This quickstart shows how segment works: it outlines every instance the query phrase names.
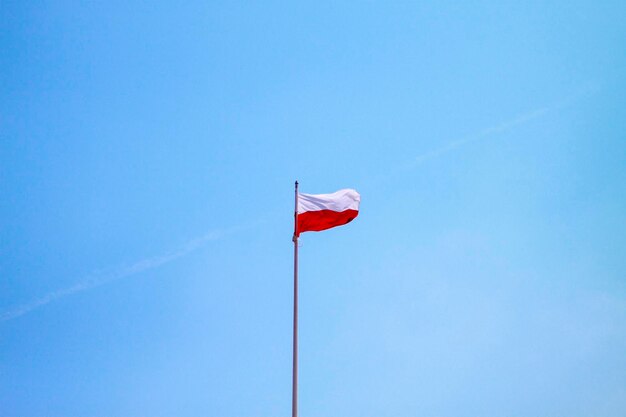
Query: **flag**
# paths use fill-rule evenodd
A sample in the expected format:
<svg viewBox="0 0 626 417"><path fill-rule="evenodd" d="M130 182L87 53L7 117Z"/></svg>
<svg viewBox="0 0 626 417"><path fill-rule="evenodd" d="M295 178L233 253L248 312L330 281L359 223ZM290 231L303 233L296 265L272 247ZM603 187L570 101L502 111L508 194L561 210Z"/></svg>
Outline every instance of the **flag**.
<svg viewBox="0 0 626 417"><path fill-rule="evenodd" d="M311 231L320 231L349 223L358 216L360 200L360 194L356 191L352 189L343 189L330 194L308 194L298 193L296 237L302 232Z"/></svg>

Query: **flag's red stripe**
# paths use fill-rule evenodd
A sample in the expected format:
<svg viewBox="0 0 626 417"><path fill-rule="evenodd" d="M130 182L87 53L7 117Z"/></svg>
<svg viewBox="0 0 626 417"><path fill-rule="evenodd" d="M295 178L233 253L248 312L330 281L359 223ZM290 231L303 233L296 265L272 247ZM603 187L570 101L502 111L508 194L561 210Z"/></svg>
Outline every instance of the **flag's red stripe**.
<svg viewBox="0 0 626 417"><path fill-rule="evenodd" d="M340 212L326 210L310 211L298 214L298 233L309 231L322 231L334 227L343 225L348 223L358 216L358 211L350 209Z"/></svg>

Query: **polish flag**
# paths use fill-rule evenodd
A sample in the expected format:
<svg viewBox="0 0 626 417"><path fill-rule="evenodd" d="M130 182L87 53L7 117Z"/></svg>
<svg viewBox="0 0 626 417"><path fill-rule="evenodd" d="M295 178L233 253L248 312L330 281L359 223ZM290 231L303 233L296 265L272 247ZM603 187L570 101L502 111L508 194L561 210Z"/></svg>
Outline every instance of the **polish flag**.
<svg viewBox="0 0 626 417"><path fill-rule="evenodd" d="M360 200L360 194L356 191L352 189L343 189L334 193L328 194L308 194L298 193L296 237L302 232L311 231L320 231L343 225L348 223L358 216Z"/></svg>

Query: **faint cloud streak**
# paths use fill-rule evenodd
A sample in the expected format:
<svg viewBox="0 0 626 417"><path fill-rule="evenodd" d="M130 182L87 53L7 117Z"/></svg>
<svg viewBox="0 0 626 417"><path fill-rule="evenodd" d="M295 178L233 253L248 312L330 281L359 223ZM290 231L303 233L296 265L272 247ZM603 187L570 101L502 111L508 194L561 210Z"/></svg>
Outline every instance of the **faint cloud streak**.
<svg viewBox="0 0 626 417"><path fill-rule="evenodd" d="M29 313L40 307L68 296L88 290L159 267L185 256L199 249L209 242L217 240L227 235L242 229L242 227L238 227L223 231L212 231L202 236L190 240L174 251L168 252L161 255L143 259L128 265L109 272L95 272L83 280L71 286L61 289L53 291L41 297L19 306L0 314L0 322L8 321L19 317Z"/></svg>
<svg viewBox="0 0 626 417"><path fill-rule="evenodd" d="M590 83L569 96L551 105L538 108L524 113L501 123L484 129L476 133L451 142L445 145L422 154L416 157L406 168L412 168L424 162L455 150L471 143L476 142L492 135L505 132L534 120L544 117L549 113L564 107L574 102L585 95L592 94L596 92L600 89L600 85L596 83Z"/></svg>
<svg viewBox="0 0 626 417"><path fill-rule="evenodd" d="M506 121L494 126L486 128L477 133L464 138L451 142L444 146L430 151L416 157L414 161L418 164L441 155L455 150L463 146L494 134L501 133L528 122L543 116L554 108L549 107L542 107L520 115L508 121Z"/></svg>

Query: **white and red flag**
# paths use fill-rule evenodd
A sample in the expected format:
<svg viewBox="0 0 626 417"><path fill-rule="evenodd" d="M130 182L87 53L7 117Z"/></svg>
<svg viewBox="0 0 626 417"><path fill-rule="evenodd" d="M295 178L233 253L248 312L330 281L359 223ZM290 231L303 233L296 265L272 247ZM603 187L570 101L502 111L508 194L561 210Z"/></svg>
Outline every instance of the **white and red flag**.
<svg viewBox="0 0 626 417"><path fill-rule="evenodd" d="M308 194L298 193L297 207L296 238L301 232L312 231L320 231L343 225L348 223L358 216L360 200L360 194L356 191L352 189L343 189L330 194Z"/></svg>
<svg viewBox="0 0 626 417"><path fill-rule="evenodd" d="M298 283L298 238L300 233L310 231L320 231L343 225L348 223L358 216L361 197L359 193L352 189L343 189L330 194L303 194L298 192L298 183L296 180L295 184L294 237L293 235L294 250L294 298L293 321L293 357L292 380L292 417L298 417Z"/></svg>

